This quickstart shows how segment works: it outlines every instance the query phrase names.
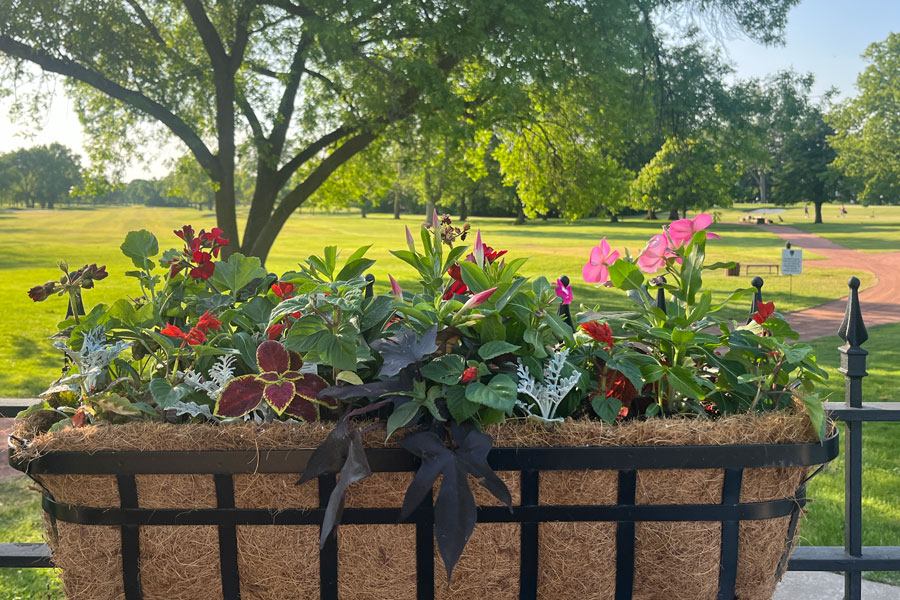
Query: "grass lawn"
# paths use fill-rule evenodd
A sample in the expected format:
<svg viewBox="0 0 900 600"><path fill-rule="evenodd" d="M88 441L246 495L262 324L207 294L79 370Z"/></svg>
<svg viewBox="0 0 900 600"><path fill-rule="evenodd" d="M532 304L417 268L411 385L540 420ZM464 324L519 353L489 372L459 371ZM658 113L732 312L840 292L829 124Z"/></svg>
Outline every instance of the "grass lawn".
<svg viewBox="0 0 900 600"><path fill-rule="evenodd" d="M111 276L84 294L86 307L137 292L137 283L121 274L133 266L117 249L127 231L146 227L157 235L163 250L180 242L170 231L186 223L209 229L215 224L214 214L188 209L124 207L93 210L0 211L0 313L8 317L0 321L0 397L29 397L38 394L55 378L62 361L47 339L66 310L64 300L56 297L39 304L32 303L25 293L28 288L58 276L55 263L65 258L74 269L86 263L106 264ZM612 309L626 308L628 302L622 293L581 284L580 270L592 247L605 235L615 249L639 252L648 238L659 231L663 221L628 220L617 225L593 219L570 224L558 221L538 221L516 227L510 219L471 219L472 227L481 229L487 245L510 250L512 256L530 256L524 270L530 276L544 275L553 280L565 273L574 281L575 303ZM337 244L347 253L361 245L372 244L369 255L379 261L372 270L381 289L386 290L389 271L404 285L412 285L412 269L390 255L389 249L405 247L403 225L418 228L422 217L406 215L399 223L389 215L378 214L362 220L357 213L332 215L303 213L295 215L288 223L272 250L267 267L281 273L312 253L320 254L324 245ZM874 277L866 272L815 267L816 255L807 251L803 277L794 282L792 295L788 297L789 277L765 276L764 298L775 301L779 310L785 312L814 306L846 294L846 280L853 273L862 279L864 288L874 283ZM782 243L778 237L747 226L719 224L712 228L724 238L709 245L710 261L779 262ZM721 270L706 279L705 285L720 299L738 287L749 285L749 277L725 277ZM750 300L744 299L726 313L733 318L744 318ZM740 210L723 211L723 220L737 220ZM900 233L900 210L897 229Z"/></svg>
<svg viewBox="0 0 900 600"><path fill-rule="evenodd" d="M900 488L900 455L897 451L897 443L900 438L900 423L864 423L863 438L863 545L900 545L900 505L897 501L897 493ZM844 471L842 440L840 457L810 483L807 495L815 501L809 507L809 518L805 521L801 533L804 545L843 545ZM863 346L869 352L867 370L869 374L863 381L864 400L873 402L900 401L900 329L900 324L878 326L869 329L869 339ZM828 389L833 392L832 401L844 400L844 379L837 371L840 354L834 349L843 342L836 336L813 341L820 364L828 368L830 375ZM900 586L900 572L875 572L866 574L868 578Z"/></svg>
<svg viewBox="0 0 900 600"><path fill-rule="evenodd" d="M813 206L810 204L810 217L804 216L803 204L785 207L777 207L773 205L743 204L721 211L721 221L726 222L735 222L748 211L760 208L784 208L786 212L770 216L777 224L790 225L806 232L816 234L844 247L866 252L879 253L900 251L900 206L864 206L853 204L845 204L847 215L842 218L838 216L840 204L823 204L823 224L813 224ZM778 221L779 215L784 221Z"/></svg>

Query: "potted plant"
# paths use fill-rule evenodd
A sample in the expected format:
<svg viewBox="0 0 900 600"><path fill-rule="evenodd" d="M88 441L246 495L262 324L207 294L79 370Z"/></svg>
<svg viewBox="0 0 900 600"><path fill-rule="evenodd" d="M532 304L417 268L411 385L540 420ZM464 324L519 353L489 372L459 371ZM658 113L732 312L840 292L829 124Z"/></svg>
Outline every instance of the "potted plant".
<svg viewBox="0 0 900 600"><path fill-rule="evenodd" d="M837 455L836 434L828 430L815 385L824 376L808 345L787 342L797 334L757 295L747 324L717 317L725 303L751 290L739 290L720 303L703 286L704 263L709 216L673 222L635 257L618 255L604 240L592 251L582 273L586 281L620 288L636 302L632 313L582 312L572 321L568 279L530 281L518 273L525 261L484 244L478 232L471 249L463 244L470 232L435 214L417 240L407 228L405 249L392 252L420 275L416 289L403 290L391 276L391 294L375 295L365 273L373 264L362 247L342 262L333 246L280 277L266 272L257 259L236 254L218 262L222 231L177 230L185 247L159 253L158 241L149 231L129 232L121 249L133 261L141 295L73 314L59 325L71 368L45 392L45 401L20 415L10 461L43 487L49 539L69 598L490 598L770 597L792 547L810 468ZM28 292L37 302L59 293L73 300L106 273L93 264Z"/></svg>

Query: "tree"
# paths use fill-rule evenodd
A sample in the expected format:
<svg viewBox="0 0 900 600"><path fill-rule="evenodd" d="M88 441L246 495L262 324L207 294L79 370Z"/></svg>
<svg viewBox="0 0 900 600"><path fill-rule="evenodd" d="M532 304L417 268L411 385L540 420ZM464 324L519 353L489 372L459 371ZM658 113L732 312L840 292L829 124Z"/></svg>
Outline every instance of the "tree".
<svg viewBox="0 0 900 600"><path fill-rule="evenodd" d="M835 165L847 175L859 181L861 188L858 199L864 204L896 203L900 198L900 34L892 33L884 41L871 44L862 56L870 63L857 78L858 96L847 100L826 116L826 120L835 130L829 140L837 152Z"/></svg>
<svg viewBox="0 0 900 600"><path fill-rule="evenodd" d="M282 225L339 167L413 114L428 131L462 120L494 120L517 108L523 82L551 85L597 70L608 57L620 56L634 48L635 10L624 0L566 0L550 3L534 0L511 3L505 0L393 2L382 0L249 0L220 1L183 0L84 2L77 0L0 0L0 52L7 57L8 85L15 85L24 62L67 78L81 119L92 140L92 158L109 160L140 147L158 129L135 127L147 123L159 125L184 143L214 184L217 222L236 249L265 259ZM759 39L777 38L793 0L703 0L688 4L719 11ZM246 139L256 162L255 188L243 237L237 234L235 179L238 143ZM647 0L645 7L679 4L670 0Z"/></svg>
<svg viewBox="0 0 900 600"><path fill-rule="evenodd" d="M648 164L643 167L631 184L631 202L633 207L647 210L650 214L662 210L669 210L669 219L677 219L679 209L684 216L689 208L706 209L715 205L731 205L730 189L737 176L736 171L726 162L722 161L722 154L714 144L707 140L682 139L670 138Z"/></svg>
<svg viewBox="0 0 900 600"><path fill-rule="evenodd" d="M831 127L825 122L821 112L814 109L798 127L785 137L775 165L773 179L773 195L778 203L812 202L815 206L815 223L822 223L821 205L825 202L831 201L846 189L845 180L840 172L831 166L836 155L827 138L834 133Z"/></svg>
<svg viewBox="0 0 900 600"><path fill-rule="evenodd" d="M0 156L0 177L3 193L11 203L23 204L29 207L54 208L57 203L69 201L71 190L82 182L80 158L63 145L56 143L19 150Z"/></svg>

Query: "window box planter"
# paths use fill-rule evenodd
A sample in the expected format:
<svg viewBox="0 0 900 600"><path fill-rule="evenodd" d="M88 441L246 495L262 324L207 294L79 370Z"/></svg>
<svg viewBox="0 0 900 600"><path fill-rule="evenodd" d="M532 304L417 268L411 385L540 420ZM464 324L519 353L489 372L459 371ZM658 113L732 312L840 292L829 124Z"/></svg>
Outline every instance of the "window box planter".
<svg viewBox="0 0 900 600"><path fill-rule="evenodd" d="M813 467L838 456L837 432L823 441L790 442L791 431L806 426L806 415L738 417L715 422L656 420L615 427L572 421L552 432L529 426L504 425L490 428L496 442L488 460L513 492L513 509L506 508L475 484L479 521L449 584L436 554L430 498L405 522L397 523L403 496L418 462L409 452L367 439L367 454L374 476L351 486L339 532L319 551L319 529L334 476L295 486L315 446L329 431L322 425L225 426L137 424L86 429L38 438L30 447L11 453L10 463L42 484L50 544L70 600L354 599L509 598L671 598L752 600L770 598L791 553L805 499L805 483ZM566 446L568 439L581 439L586 446ZM741 439L741 444L720 445L720 439Z"/></svg>

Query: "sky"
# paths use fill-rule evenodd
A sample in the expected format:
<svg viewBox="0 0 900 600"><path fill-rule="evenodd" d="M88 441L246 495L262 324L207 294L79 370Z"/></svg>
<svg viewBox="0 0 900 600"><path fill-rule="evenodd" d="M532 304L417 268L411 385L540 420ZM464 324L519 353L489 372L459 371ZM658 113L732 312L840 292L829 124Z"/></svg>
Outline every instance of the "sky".
<svg viewBox="0 0 900 600"><path fill-rule="evenodd" d="M790 11L785 37L786 45L779 47L765 47L747 39L720 37L721 51L734 65L737 78L762 77L780 70L792 68L801 73L812 72L816 79L814 94L820 94L832 87L839 88L842 99L854 95L856 75L866 67L861 55L869 44L885 39L889 33L900 31L900 0L804 0ZM9 103L0 103L0 153L37 144L62 143L83 155L82 132L70 100L66 98L60 83L50 109L37 124L38 131L10 122L7 113ZM159 156L150 165L132 164L125 173L125 179L156 177L167 173L166 156ZM177 146L165 152L181 152L184 148ZM30 138L22 134L31 129Z"/></svg>

